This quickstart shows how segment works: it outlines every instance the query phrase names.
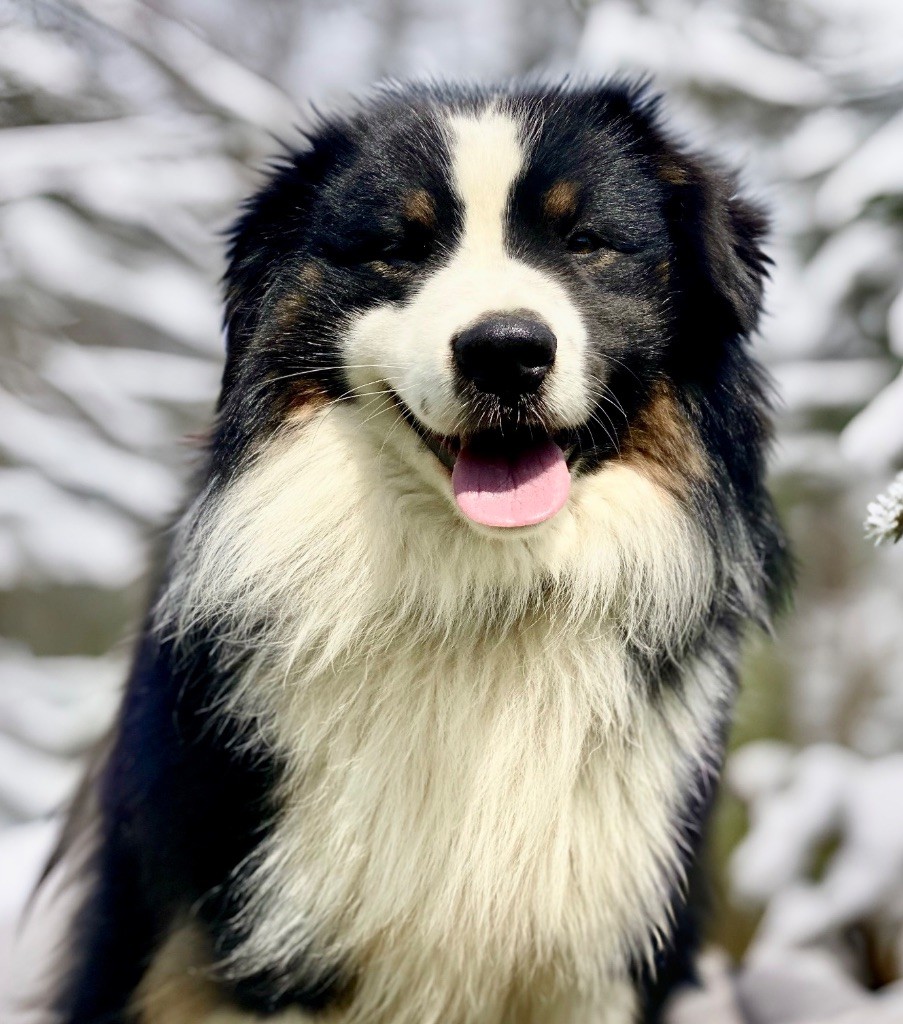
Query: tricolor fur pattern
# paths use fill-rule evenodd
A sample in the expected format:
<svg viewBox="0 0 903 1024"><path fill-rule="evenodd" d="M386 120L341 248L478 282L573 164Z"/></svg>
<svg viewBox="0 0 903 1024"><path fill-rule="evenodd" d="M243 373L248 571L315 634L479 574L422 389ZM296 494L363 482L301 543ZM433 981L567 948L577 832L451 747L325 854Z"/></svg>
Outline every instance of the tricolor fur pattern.
<svg viewBox="0 0 903 1024"><path fill-rule="evenodd" d="M643 88L614 84L525 88L387 87L346 117L328 118L280 163L234 228L227 279L228 355L217 422L202 483L175 531L109 752L81 802L94 851L80 870L86 896L72 928L56 1007L63 1024L228 1022L256 1019L333 1024L633 1024L654 1021L671 986L690 976L694 934L687 887L720 764L743 624L765 623L785 580L783 544L762 479L769 425L763 377L747 349L761 303L763 219L722 172L672 143ZM462 498L465 465L485 483Z"/></svg>

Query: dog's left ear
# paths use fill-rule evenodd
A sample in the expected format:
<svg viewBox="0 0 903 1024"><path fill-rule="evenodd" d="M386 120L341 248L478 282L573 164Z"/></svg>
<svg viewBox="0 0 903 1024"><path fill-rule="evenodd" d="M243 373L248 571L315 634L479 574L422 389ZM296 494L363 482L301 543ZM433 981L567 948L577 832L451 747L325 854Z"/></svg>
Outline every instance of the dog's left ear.
<svg viewBox="0 0 903 1024"><path fill-rule="evenodd" d="M760 314L763 288L770 261L760 246L769 225L764 212L737 194L736 181L732 176L689 156L672 152L660 162L659 175L669 188L669 212L677 258L675 270L682 301L681 312L687 327L705 333L712 342L725 342L732 337L749 335L756 328Z"/></svg>

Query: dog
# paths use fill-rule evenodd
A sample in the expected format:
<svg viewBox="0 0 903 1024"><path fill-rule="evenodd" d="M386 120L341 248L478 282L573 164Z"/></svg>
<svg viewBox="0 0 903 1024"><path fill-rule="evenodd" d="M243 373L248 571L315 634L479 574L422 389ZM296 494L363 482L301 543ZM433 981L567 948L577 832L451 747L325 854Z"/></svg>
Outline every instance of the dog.
<svg viewBox="0 0 903 1024"><path fill-rule="evenodd" d="M624 1024L656 1021L675 986L692 979L698 928L697 858L722 759L744 626L767 625L788 584L786 546L762 477L770 433L768 382L749 350L762 305L765 218L723 170L674 141L647 86L609 79L598 83L523 86L387 85L345 115L328 116L276 165L231 232L225 287L227 355L216 421L195 495L174 528L112 738L82 792L49 875L68 868L81 887L53 1000L62 1024L311 1021L339 1024Z"/></svg>

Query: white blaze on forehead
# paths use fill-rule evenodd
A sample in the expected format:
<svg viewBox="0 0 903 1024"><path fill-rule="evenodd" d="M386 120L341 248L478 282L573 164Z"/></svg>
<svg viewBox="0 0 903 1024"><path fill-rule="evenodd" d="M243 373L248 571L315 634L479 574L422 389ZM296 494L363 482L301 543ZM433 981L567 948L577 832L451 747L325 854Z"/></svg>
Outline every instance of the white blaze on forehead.
<svg viewBox="0 0 903 1024"><path fill-rule="evenodd" d="M489 109L476 115L457 115L450 118L452 137L451 151L453 184L463 207L464 229L460 247L470 250L477 249L495 253L504 252L505 221L512 188L523 166L525 155L520 126L512 116L496 109Z"/></svg>

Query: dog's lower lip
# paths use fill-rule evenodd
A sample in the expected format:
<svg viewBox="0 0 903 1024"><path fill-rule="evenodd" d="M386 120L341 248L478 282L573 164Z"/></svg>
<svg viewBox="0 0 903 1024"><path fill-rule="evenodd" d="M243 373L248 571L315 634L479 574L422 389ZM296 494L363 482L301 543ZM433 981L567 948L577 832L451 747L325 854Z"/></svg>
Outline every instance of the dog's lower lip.
<svg viewBox="0 0 903 1024"><path fill-rule="evenodd" d="M446 437L439 435L433 435L429 437L424 437L424 443L450 473L454 467L461 447L461 440L456 437Z"/></svg>
<svg viewBox="0 0 903 1024"><path fill-rule="evenodd" d="M422 428L417 431L425 445L438 460L451 474L461 448L461 438L454 436L445 436L433 433Z"/></svg>
<svg viewBox="0 0 903 1024"><path fill-rule="evenodd" d="M394 390L390 389L388 394L401 415L439 462L451 472L461 445L460 438L453 436L444 436L432 431L421 422Z"/></svg>

